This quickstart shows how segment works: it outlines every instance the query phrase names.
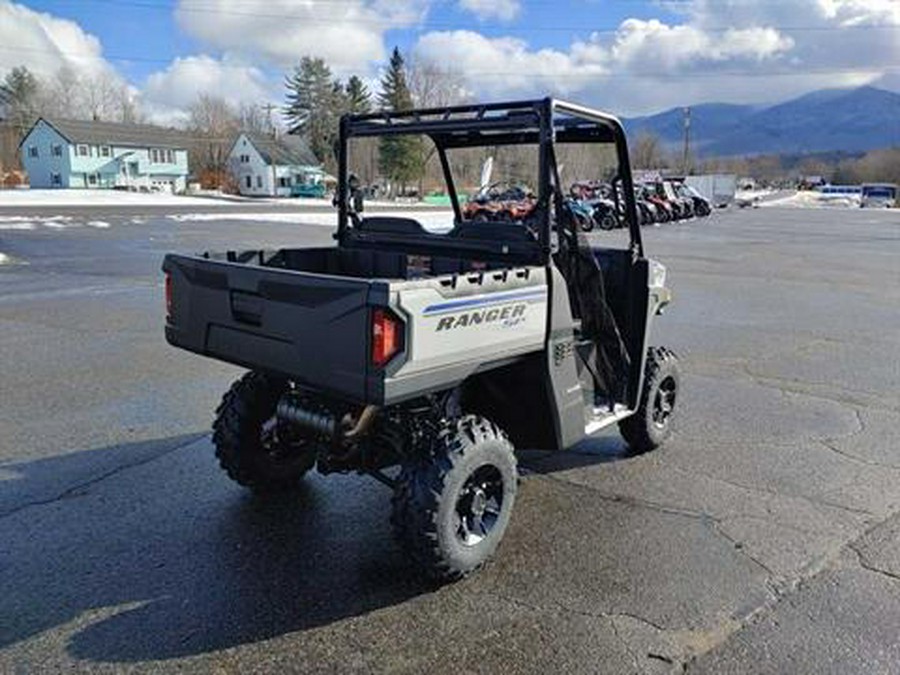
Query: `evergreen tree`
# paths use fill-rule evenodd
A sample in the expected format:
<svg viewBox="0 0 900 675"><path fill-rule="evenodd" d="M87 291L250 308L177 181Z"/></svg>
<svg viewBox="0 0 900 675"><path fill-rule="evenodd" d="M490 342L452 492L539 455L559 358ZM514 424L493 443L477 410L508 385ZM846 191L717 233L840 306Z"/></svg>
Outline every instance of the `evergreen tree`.
<svg viewBox="0 0 900 675"><path fill-rule="evenodd" d="M8 118L13 125L21 131L26 130L35 120L38 114L40 86L36 77L23 65L12 69L0 84L0 103L4 110L4 117Z"/></svg>
<svg viewBox="0 0 900 675"><path fill-rule="evenodd" d="M334 80L330 69L322 58L304 57L291 76L286 79L287 95L287 108L285 114L289 127L289 133L305 136L313 153L322 162L331 165L334 160L334 149L338 131L338 118L343 107L344 92L340 83Z"/></svg>
<svg viewBox="0 0 900 675"><path fill-rule="evenodd" d="M424 162L421 139L414 136L385 136L380 139L379 154L380 171L392 182L392 193L397 183L403 187L419 178L422 174ZM395 47L391 56L388 69L381 81L381 91L378 98L381 109L393 112L401 112L412 108L412 98L407 82L405 63L399 49Z"/></svg>
<svg viewBox="0 0 900 675"><path fill-rule="evenodd" d="M349 78L346 87L346 94L347 112L354 114L363 114L371 112L372 106L371 95L365 83L358 76L354 75Z"/></svg>

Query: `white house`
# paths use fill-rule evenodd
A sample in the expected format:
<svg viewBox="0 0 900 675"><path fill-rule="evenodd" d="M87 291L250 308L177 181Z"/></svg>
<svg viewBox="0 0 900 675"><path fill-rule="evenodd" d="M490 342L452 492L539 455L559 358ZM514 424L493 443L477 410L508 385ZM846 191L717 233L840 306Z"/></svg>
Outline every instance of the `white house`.
<svg viewBox="0 0 900 675"><path fill-rule="evenodd" d="M34 188L114 188L181 192L185 190L188 171L188 136L180 131L148 125L39 118L19 144L23 167L28 174L30 186Z"/></svg>
<svg viewBox="0 0 900 675"><path fill-rule="evenodd" d="M324 195L324 180L326 175L303 138L293 135L278 137L247 132L242 132L233 144L228 159L231 172L238 184L241 195L256 196L290 196L302 195L319 196Z"/></svg>

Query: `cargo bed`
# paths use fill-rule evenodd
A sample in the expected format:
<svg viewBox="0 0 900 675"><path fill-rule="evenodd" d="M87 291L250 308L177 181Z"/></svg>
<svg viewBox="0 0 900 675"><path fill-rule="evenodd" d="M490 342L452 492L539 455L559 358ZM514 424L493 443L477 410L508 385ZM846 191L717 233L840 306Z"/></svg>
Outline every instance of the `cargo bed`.
<svg viewBox="0 0 900 675"><path fill-rule="evenodd" d="M543 268L504 267L500 262L482 262L450 257L413 255L395 251L365 249L311 248L236 252L192 256L171 254L164 259L169 304L165 338L173 345L251 369L283 374L303 385L349 401L383 404L389 399L404 397L428 380L437 388L471 373L471 355L480 351L485 363L543 348L546 293ZM515 300L522 304L522 291L527 304L540 303L529 309L527 317L517 317L517 330L511 331L486 324L477 331L444 330L462 298L467 298L460 307L499 307L495 316L505 318L503 307ZM404 350L391 366L376 369L372 364L372 309L389 307L404 321ZM417 346L406 349L406 337Z"/></svg>

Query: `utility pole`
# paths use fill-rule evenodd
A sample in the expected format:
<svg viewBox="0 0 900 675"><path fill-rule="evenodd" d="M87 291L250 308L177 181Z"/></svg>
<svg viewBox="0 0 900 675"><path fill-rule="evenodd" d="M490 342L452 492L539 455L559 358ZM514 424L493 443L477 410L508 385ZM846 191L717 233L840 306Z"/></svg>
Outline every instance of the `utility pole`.
<svg viewBox="0 0 900 675"><path fill-rule="evenodd" d="M690 146L691 107L684 107L683 112L684 116L683 121L684 136L683 143L683 151L682 174L687 175L689 168L688 164L689 160Z"/></svg>
<svg viewBox="0 0 900 675"><path fill-rule="evenodd" d="M269 132L274 138L276 134L275 131L275 127L272 121L272 113L276 107L272 103L268 102L261 106L265 113Z"/></svg>

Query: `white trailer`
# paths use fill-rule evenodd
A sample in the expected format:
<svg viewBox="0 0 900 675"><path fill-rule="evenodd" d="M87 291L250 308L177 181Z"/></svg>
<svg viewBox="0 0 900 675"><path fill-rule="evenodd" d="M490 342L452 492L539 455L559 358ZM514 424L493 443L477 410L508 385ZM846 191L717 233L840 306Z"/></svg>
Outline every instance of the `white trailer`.
<svg viewBox="0 0 900 675"><path fill-rule="evenodd" d="M716 207L725 207L732 203L735 197L737 181L736 174L704 174L686 176L684 182L695 189Z"/></svg>

